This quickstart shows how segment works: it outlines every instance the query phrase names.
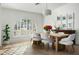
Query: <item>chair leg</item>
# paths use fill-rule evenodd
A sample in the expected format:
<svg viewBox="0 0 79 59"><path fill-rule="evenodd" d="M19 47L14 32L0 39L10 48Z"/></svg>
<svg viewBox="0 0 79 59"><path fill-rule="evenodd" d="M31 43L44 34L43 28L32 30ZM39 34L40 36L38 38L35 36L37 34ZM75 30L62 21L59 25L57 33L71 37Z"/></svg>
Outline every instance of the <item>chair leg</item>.
<svg viewBox="0 0 79 59"><path fill-rule="evenodd" d="M44 48L44 43L41 43L41 47Z"/></svg>
<svg viewBox="0 0 79 59"><path fill-rule="evenodd" d="M74 49L74 45L72 45L72 52L76 51Z"/></svg>
<svg viewBox="0 0 79 59"><path fill-rule="evenodd" d="M65 44L65 52L68 52L67 46Z"/></svg>
<svg viewBox="0 0 79 59"><path fill-rule="evenodd" d="M49 50L49 44L47 44L47 50Z"/></svg>
<svg viewBox="0 0 79 59"><path fill-rule="evenodd" d="M75 46L71 45L71 49L68 49L68 52L73 53L74 51L74 47Z"/></svg>
<svg viewBox="0 0 79 59"><path fill-rule="evenodd" d="M44 44L44 47L47 51L49 48L49 44Z"/></svg>
<svg viewBox="0 0 79 59"><path fill-rule="evenodd" d="M70 52L71 53L71 51L72 51L72 53L74 52L74 46L73 45L70 46L72 48L72 50L71 49L67 49L68 46L65 45L65 50L66 52ZM70 50L71 50L71 51Z"/></svg>

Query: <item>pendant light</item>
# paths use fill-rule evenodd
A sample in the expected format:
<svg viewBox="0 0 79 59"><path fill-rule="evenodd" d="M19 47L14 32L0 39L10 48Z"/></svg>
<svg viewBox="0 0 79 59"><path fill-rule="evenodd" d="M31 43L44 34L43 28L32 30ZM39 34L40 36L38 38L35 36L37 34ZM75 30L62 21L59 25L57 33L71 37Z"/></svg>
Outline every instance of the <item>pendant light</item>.
<svg viewBox="0 0 79 59"><path fill-rule="evenodd" d="M46 2L46 6L45 15L51 15L52 13L52 11L48 8L48 4Z"/></svg>

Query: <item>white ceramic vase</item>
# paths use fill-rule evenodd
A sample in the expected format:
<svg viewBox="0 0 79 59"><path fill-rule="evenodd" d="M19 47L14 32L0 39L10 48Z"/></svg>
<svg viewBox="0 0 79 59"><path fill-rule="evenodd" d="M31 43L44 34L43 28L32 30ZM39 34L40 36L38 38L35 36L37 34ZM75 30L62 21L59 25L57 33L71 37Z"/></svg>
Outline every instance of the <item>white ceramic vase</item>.
<svg viewBox="0 0 79 59"><path fill-rule="evenodd" d="M46 31L46 32L49 36L50 32L50 31Z"/></svg>

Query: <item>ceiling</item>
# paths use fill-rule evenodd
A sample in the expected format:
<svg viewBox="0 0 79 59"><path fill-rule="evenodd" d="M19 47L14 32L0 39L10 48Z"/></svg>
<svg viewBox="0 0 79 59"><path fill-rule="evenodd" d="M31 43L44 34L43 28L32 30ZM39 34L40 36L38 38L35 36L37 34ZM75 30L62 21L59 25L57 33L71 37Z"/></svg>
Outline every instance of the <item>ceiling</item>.
<svg viewBox="0 0 79 59"><path fill-rule="evenodd" d="M36 3L1 3L1 6L4 7L9 8L16 9L24 11L33 12L43 14L43 12L44 12L46 8L53 10L61 6L67 4L65 3L46 3L48 4L44 3L40 3L36 5L34 4ZM46 6L47 4L47 8Z"/></svg>

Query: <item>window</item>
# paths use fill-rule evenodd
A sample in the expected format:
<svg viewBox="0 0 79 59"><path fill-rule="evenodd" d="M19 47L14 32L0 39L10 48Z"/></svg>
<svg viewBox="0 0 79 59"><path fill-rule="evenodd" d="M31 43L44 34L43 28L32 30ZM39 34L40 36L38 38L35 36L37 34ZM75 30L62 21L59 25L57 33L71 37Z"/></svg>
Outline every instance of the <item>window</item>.
<svg viewBox="0 0 79 59"><path fill-rule="evenodd" d="M36 30L35 25L34 23L33 25L33 23L30 19L26 20L27 19L22 19L22 20L17 22L14 27L14 33L15 37L17 35L25 35L30 34L34 31Z"/></svg>

